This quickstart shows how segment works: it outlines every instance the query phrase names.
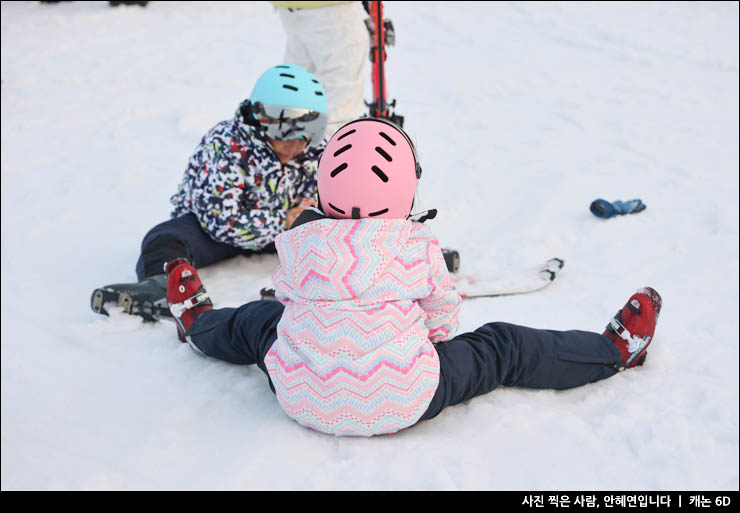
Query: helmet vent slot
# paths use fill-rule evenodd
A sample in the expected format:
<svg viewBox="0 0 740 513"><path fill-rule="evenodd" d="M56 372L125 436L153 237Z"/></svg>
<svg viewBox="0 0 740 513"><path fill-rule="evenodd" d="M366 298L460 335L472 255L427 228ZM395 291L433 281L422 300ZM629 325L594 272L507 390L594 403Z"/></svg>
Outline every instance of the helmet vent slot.
<svg viewBox="0 0 740 513"><path fill-rule="evenodd" d="M343 134L336 139L339 140L340 140L347 136L348 136L356 132L355 128Z"/></svg>
<svg viewBox="0 0 740 513"><path fill-rule="evenodd" d="M380 137L381 136L394 146L396 146L396 144L394 140L384 132L379 132Z"/></svg>
<svg viewBox="0 0 740 513"><path fill-rule="evenodd" d="M281 73L280 75L281 77L285 77L295 79L295 76L290 74L285 73Z"/></svg>
<svg viewBox="0 0 740 513"><path fill-rule="evenodd" d="M388 212L388 208L386 208L384 209L376 212L370 213L368 215L369 217L373 217L381 215L387 212Z"/></svg>
<svg viewBox="0 0 740 513"><path fill-rule="evenodd" d="M380 169L376 166L372 166L372 171L384 182L388 182L389 179L387 175Z"/></svg>
<svg viewBox="0 0 740 513"><path fill-rule="evenodd" d="M340 165L331 172L330 175L332 178L344 170L348 167L348 163L343 163Z"/></svg>
<svg viewBox="0 0 740 513"><path fill-rule="evenodd" d="M350 149L352 146L351 144L347 144L335 152L333 155L335 157L339 156L342 153Z"/></svg>
<svg viewBox="0 0 740 513"><path fill-rule="evenodd" d="M298 88L290 85L284 84L282 87L286 89L292 90L294 91L298 91Z"/></svg>
<svg viewBox="0 0 740 513"><path fill-rule="evenodd" d="M345 211L342 210L333 205L334 204L329 203L329 206L333 209L341 214L345 214Z"/></svg>
<svg viewBox="0 0 740 513"><path fill-rule="evenodd" d="M324 94L320 91L315 91L315 95L319 96L323 96Z"/></svg>
<svg viewBox="0 0 740 513"><path fill-rule="evenodd" d="M378 153L388 162L392 162L392 157L380 147L376 147L375 149L377 153Z"/></svg>

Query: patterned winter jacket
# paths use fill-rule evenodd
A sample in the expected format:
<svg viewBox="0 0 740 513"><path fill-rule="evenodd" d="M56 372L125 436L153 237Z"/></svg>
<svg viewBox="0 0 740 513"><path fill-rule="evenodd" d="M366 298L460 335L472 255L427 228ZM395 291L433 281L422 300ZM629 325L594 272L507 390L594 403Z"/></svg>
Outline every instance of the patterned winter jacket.
<svg viewBox="0 0 740 513"><path fill-rule="evenodd" d="M214 240L247 250L258 250L273 242L274 238L285 229L286 211L298 205L303 198L316 198L316 172L319 157L325 146L326 140L317 148L310 148L286 164L281 163L258 126L247 124L242 113L247 100L237 109L235 118L219 123L206 133L192 155L177 193L170 200L174 207L173 218L192 213L196 215L202 227Z"/></svg>
<svg viewBox="0 0 740 513"><path fill-rule="evenodd" d="M439 359L432 343L449 340L456 331L461 300L451 281L437 240L427 226L413 221L374 219L340 220L328 218L307 223L279 235L275 242L281 263L272 276L277 298L286 306L278 326L278 337L264 361L284 412L304 426L333 435L362 436L391 433L415 424L428 407L439 383Z"/></svg>

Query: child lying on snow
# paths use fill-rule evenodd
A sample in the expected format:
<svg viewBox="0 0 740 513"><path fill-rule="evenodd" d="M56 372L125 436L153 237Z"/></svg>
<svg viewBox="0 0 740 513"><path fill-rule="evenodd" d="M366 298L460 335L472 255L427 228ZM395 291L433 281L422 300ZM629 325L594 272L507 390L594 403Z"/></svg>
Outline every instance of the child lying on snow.
<svg viewBox="0 0 740 513"><path fill-rule="evenodd" d="M169 262L167 298L181 338L203 354L238 364L256 364L268 374L270 385L284 411L303 426L334 435L367 436L392 433L438 415L442 409L492 391L500 385L544 389L568 389L613 376L619 370L643 364L661 307L661 296L651 288L639 289L610 321L603 335L584 331L550 331L496 322L455 337L461 300L450 279L437 239L426 225L409 219L421 170L409 137L398 127L385 120L366 118L347 123L332 136L320 160L318 172L319 209L305 211L291 229L274 240L281 262L273 276L278 301L254 301L237 308L214 309L194 269L184 258Z"/></svg>

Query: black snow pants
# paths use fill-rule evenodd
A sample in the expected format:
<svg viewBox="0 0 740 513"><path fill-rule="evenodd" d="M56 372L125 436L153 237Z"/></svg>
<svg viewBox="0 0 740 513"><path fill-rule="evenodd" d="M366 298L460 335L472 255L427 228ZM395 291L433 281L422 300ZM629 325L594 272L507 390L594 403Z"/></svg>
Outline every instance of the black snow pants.
<svg viewBox="0 0 740 513"><path fill-rule="evenodd" d="M557 331L536 329L494 321L472 332L461 334L446 342L434 344L440 360L440 380L438 388L427 410L420 420L433 418L445 408L490 392L500 386L563 390L580 386L610 377L618 372L615 365L621 362L620 353L609 339L597 333L582 331ZM215 309L204 313L195 321L189 333L193 343L203 354L237 364L256 364L267 374L264 360L276 338L277 325L283 312L284 306L276 301L257 301L248 303L238 308Z"/></svg>
<svg viewBox="0 0 740 513"><path fill-rule="evenodd" d="M141 253L136 266L136 272L139 281L164 272L163 267L165 263L181 257L186 257L196 269L216 263L238 255L250 255L258 253L275 253L274 242L259 251L244 250L227 244L215 241L203 230L194 214L188 214L158 224L147 233L142 242Z"/></svg>

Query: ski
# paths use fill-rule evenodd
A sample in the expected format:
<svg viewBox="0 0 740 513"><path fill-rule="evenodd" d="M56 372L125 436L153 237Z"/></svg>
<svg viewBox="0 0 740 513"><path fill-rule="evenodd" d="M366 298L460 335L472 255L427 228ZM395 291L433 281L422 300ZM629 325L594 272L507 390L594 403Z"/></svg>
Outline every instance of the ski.
<svg viewBox="0 0 740 513"><path fill-rule="evenodd" d="M386 46L393 46L395 42L395 31L391 20L383 18L383 1L368 1L367 8L370 18L366 19L366 25L371 37L370 61L372 69L373 101L365 104L369 107L369 116L387 119L403 127L404 117L391 112L390 108L395 108L396 100L389 102L386 86L386 78L384 65L386 58Z"/></svg>
<svg viewBox="0 0 740 513"><path fill-rule="evenodd" d="M455 286L463 299L469 299L489 297L496 297L534 292L542 289L550 285L564 265L564 260L557 258L552 258L541 265L527 269L503 272L499 274L486 277L465 275L451 275Z"/></svg>
<svg viewBox="0 0 740 513"><path fill-rule="evenodd" d="M564 265L564 260L559 258L553 258L540 265L532 268L503 272L498 275L483 277L451 274L452 280L462 299L469 299L489 297L497 297L535 292L550 285ZM459 265L459 256L456 261L457 251L446 249L444 252L449 269L451 261ZM264 288L259 291L262 300L275 300L275 291L271 288Z"/></svg>

